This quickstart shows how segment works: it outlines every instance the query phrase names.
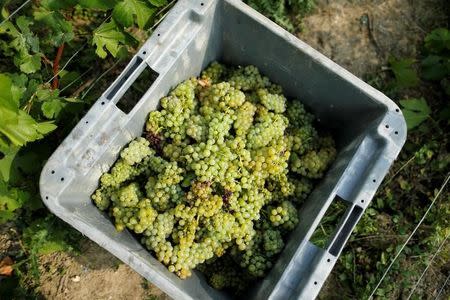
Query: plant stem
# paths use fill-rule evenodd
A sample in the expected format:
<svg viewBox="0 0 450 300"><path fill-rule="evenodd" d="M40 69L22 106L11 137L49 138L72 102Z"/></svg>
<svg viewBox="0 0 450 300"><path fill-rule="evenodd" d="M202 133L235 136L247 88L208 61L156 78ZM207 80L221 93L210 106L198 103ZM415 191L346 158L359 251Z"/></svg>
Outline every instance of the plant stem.
<svg viewBox="0 0 450 300"><path fill-rule="evenodd" d="M59 71L59 67L60 61L62 57L64 49L65 44L63 43L62 45L58 47L57 52L53 65L53 71L54 77L52 83L52 89L57 89L59 86L59 79L57 75Z"/></svg>

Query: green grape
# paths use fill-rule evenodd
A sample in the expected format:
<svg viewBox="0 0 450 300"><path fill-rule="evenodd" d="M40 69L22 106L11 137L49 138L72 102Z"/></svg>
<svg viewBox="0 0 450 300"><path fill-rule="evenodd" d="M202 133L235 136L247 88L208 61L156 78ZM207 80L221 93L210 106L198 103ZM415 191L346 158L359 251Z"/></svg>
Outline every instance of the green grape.
<svg viewBox="0 0 450 300"><path fill-rule="evenodd" d="M307 178L303 177L299 179L292 178L291 180L295 188L292 197L292 201L296 204L301 204L309 195L312 191L313 187L313 184L311 180Z"/></svg>
<svg viewBox="0 0 450 300"><path fill-rule="evenodd" d="M276 113L283 113L286 109L286 99L283 95L277 94L272 94L266 89L258 89L257 94L262 105L263 104L269 111L273 111Z"/></svg>
<svg viewBox="0 0 450 300"><path fill-rule="evenodd" d="M111 203L110 198L111 200L111 192L109 189L105 188L98 188L91 197L95 204L100 210L104 210L108 209Z"/></svg>
<svg viewBox="0 0 450 300"><path fill-rule="evenodd" d="M312 149L317 145L318 141L318 134L314 127L310 125L306 125L299 128L291 128L289 133L289 138L291 145L293 151L302 154Z"/></svg>
<svg viewBox="0 0 450 300"><path fill-rule="evenodd" d="M91 197L97 208L110 212L118 232L127 229L139 235L142 243L171 272L183 279L188 278L196 267L208 274L210 284L216 288L243 291L256 280L265 276L282 250L288 233L294 229L299 220L296 205L300 205L313 189L313 179L321 178L337 154L333 139L322 135L315 129L312 115L308 113L300 102L287 102L280 86L272 83L253 66L231 68L213 62L198 78L191 78L179 84L165 97L161 99L159 109L149 113L144 133L123 149L111 170L101 176L99 186Z"/></svg>
<svg viewBox="0 0 450 300"><path fill-rule="evenodd" d="M291 167L292 171L306 177L315 179L323 177L324 173L328 168L335 158L336 154L336 150L333 148L323 148L319 150L313 150L308 152L304 155L300 157L294 154L291 158Z"/></svg>
<svg viewBox="0 0 450 300"><path fill-rule="evenodd" d="M213 62L210 66L201 73L201 79L206 80L211 84L217 83L221 81L220 79L224 76L227 71L225 66L217 62Z"/></svg>
<svg viewBox="0 0 450 300"><path fill-rule="evenodd" d="M144 159L149 156L154 154L154 152L149 146L150 143L145 139L141 137L140 137L135 140L131 142L127 148L123 149L121 153L120 154L121 158L128 164L130 165L134 165L141 162Z"/></svg>
<svg viewBox="0 0 450 300"><path fill-rule="evenodd" d="M314 119L314 116L306 111L304 106L303 105L300 101L290 101L286 111L286 114L289 120L290 125L294 128L299 128L306 125L310 125Z"/></svg>
<svg viewBox="0 0 450 300"><path fill-rule="evenodd" d="M263 246L265 253L266 256L270 257L277 254L281 252L281 251L284 247L284 242L280 231L276 229L270 229L263 232Z"/></svg>
<svg viewBox="0 0 450 300"><path fill-rule="evenodd" d="M293 230L299 221L297 209L295 207L290 201L285 200L278 206L273 208L269 210L270 215L270 219L271 223L275 226L282 226L282 228L289 230Z"/></svg>

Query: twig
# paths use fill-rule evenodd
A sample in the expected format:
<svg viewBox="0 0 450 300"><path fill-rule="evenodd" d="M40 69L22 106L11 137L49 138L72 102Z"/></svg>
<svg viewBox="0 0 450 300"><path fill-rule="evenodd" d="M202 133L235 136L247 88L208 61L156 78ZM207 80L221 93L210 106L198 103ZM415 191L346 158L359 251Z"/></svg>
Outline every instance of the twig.
<svg viewBox="0 0 450 300"><path fill-rule="evenodd" d="M59 67L60 61L62 57L65 45L64 43L58 47L57 52L53 65L53 72L54 76L52 84L52 89L57 89L59 86L59 79L57 74L59 73Z"/></svg>
<svg viewBox="0 0 450 300"><path fill-rule="evenodd" d="M79 87L72 95L73 97L77 97L89 86L95 81L95 78L92 78L88 80Z"/></svg>
<svg viewBox="0 0 450 300"><path fill-rule="evenodd" d="M45 63L53 67L53 62L48 59L44 54L42 57L42 59L44 62Z"/></svg>
<svg viewBox="0 0 450 300"><path fill-rule="evenodd" d="M377 53L379 56L383 56L382 50L377 41L375 37L375 35L373 31L373 18L368 14L370 13L366 13L366 14L368 21L367 27L368 25L369 38L374 45Z"/></svg>

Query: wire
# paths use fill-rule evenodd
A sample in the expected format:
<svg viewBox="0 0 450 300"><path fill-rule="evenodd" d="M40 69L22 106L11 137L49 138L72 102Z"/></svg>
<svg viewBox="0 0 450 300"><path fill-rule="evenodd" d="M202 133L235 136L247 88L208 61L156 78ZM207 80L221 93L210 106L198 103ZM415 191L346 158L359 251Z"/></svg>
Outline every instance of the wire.
<svg viewBox="0 0 450 300"><path fill-rule="evenodd" d="M410 293L407 298L407 300L408 300L411 298L423 277L429 268L432 264L434 260L437 255L441 250L447 240L447 239L449 236L448 234L440 245L437 250L432 257L430 261L420 276Z"/></svg>
<svg viewBox="0 0 450 300"><path fill-rule="evenodd" d="M450 279L450 275L448 275L444 283L435 299L436 300L438 300L441 294L444 290L446 286L449 279Z"/></svg>
<svg viewBox="0 0 450 300"><path fill-rule="evenodd" d="M26 1L13 12L4 20L0 23L0 27L1 26L6 22L9 20L23 8L29 3L32 1L30 0L28 0Z"/></svg>
<svg viewBox="0 0 450 300"><path fill-rule="evenodd" d="M89 42L86 42L73 54L59 71L46 82L48 84L53 81L53 79L57 77L61 72L65 70L65 69L70 63L85 47L88 43Z"/></svg>
<svg viewBox="0 0 450 300"><path fill-rule="evenodd" d="M444 182L443 184L426 211L408 238L405 242L401 247L387 268L379 281L368 298L370 300L372 299L375 293L392 267L395 262L411 239L425 219L427 215L442 192L450 179L450 175L447 175L447 177Z"/></svg>
<svg viewBox="0 0 450 300"><path fill-rule="evenodd" d="M81 97L81 100L85 100L84 99L90 91L98 82L101 78L102 78L114 68L121 60L116 60L116 62L109 68L103 73L98 77L96 79L92 84Z"/></svg>

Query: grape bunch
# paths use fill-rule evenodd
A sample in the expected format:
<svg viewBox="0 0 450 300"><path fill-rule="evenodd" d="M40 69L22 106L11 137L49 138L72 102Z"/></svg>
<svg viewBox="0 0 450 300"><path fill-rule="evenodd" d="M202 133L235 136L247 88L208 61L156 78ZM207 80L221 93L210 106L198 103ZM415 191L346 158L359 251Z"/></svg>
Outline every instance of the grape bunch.
<svg viewBox="0 0 450 300"><path fill-rule="evenodd" d="M111 170L101 176L99 188L92 194L92 200L100 210L109 212L118 231L128 229L139 235L142 243L171 272L183 279L189 277L195 267L205 273L211 285L216 288L240 291L259 278L263 278L275 263L292 231L300 221L298 211L318 180L323 177L336 155L334 140L315 128L313 115L298 101L285 99L281 87L272 83L253 66L233 68L214 62L197 78L191 78L181 83L160 101L161 108L150 113L142 136L132 141L121 152Z"/></svg>

